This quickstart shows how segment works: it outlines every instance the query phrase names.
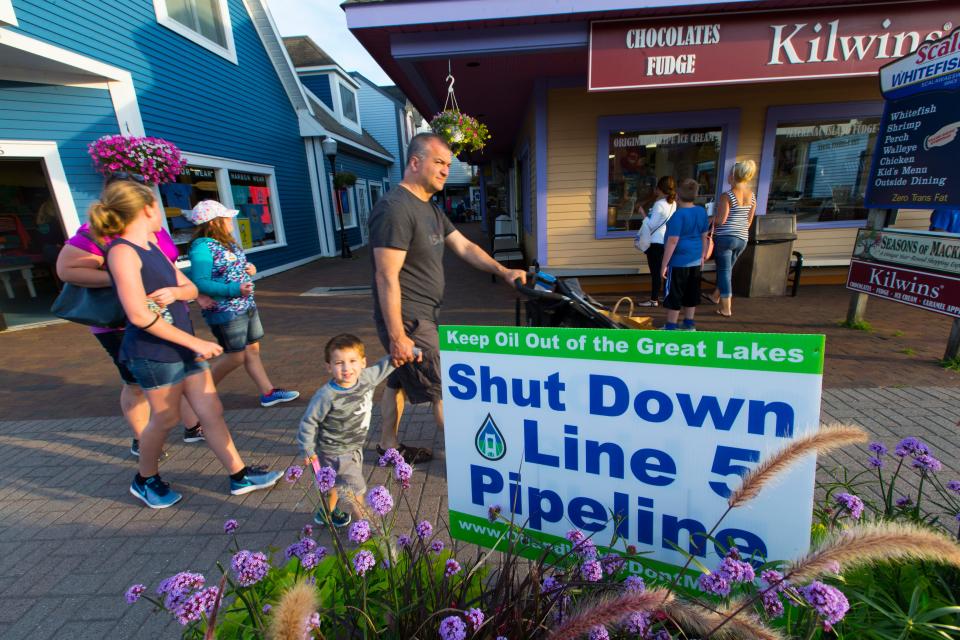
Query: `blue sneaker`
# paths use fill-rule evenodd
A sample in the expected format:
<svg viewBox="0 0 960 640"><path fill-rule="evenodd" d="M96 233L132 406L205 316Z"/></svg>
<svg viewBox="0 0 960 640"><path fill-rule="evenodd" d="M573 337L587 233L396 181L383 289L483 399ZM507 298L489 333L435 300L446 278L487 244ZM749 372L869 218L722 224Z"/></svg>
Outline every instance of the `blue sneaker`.
<svg viewBox="0 0 960 640"><path fill-rule="evenodd" d="M279 403L289 402L297 399L300 395L298 391L294 391L275 388L268 394L260 396L260 402L261 406L266 407L272 406Z"/></svg>
<svg viewBox="0 0 960 640"><path fill-rule="evenodd" d="M148 477L143 485L139 485L135 478L130 486L130 493L141 500L149 507L153 509L163 509L174 505L182 499L182 495L171 489L169 483L165 482L160 479L159 475Z"/></svg>
<svg viewBox="0 0 960 640"><path fill-rule="evenodd" d="M284 474L279 471L268 471L264 468L260 467L248 467L245 477L239 481L230 479L230 493L233 495L241 495L262 489L266 489L272 487Z"/></svg>

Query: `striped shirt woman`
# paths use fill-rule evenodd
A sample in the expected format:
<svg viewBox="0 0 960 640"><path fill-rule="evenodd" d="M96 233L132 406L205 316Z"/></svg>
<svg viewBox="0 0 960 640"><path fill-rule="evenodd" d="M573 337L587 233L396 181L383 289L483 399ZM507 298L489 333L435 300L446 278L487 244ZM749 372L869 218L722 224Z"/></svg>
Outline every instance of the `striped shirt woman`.
<svg viewBox="0 0 960 640"><path fill-rule="evenodd" d="M734 190L732 189L723 194L729 201L729 213L724 223L716 227L715 236L734 236L747 240L750 222L752 218L751 214L756 206L756 198L755 193L749 191L749 200L745 203L740 203Z"/></svg>

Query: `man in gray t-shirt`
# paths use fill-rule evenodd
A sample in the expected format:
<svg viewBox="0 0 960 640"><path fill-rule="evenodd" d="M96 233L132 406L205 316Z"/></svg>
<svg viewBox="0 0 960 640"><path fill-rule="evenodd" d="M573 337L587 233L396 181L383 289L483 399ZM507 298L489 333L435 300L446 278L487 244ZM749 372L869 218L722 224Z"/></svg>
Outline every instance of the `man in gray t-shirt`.
<svg viewBox="0 0 960 640"><path fill-rule="evenodd" d="M523 270L507 269L459 232L441 211L431 203L431 197L443 189L452 160L451 151L441 137L431 133L415 135L409 144L404 177L398 186L378 201L371 214L370 233L374 271L374 315L380 339L398 368L389 378L381 402L383 420L378 451L382 454L387 448L396 447L409 463L428 460L433 456L431 450L399 444L397 434L405 403L430 402L438 427L443 428L437 323L444 292L443 255L446 247L476 269L498 275L511 287L517 278L526 283L526 274ZM423 351L422 361L415 362L413 352L415 346Z"/></svg>

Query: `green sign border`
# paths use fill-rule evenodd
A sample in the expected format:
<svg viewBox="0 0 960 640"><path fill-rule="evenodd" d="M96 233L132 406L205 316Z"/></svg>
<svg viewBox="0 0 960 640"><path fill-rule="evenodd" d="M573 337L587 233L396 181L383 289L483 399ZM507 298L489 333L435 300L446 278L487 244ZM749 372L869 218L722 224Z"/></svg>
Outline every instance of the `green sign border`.
<svg viewBox="0 0 960 640"><path fill-rule="evenodd" d="M788 334L712 332L658 331L564 328L542 328L499 326L443 325L439 327L440 352L467 352L640 363L822 375L824 360L825 338L824 334ZM779 348L787 352L799 348L803 355L802 362L717 358L718 346L722 341L725 354L733 354L738 347L746 348L746 353L753 354L761 350L768 354L771 349ZM626 353L594 350L594 338L626 342L628 346ZM692 345L695 351L700 343L704 343L706 354L702 356L667 355L666 350L682 350L684 345ZM493 338L498 333L516 334L519 340L511 345L498 346ZM566 340L586 335L584 350L566 348ZM468 338L475 337L473 344L450 341L448 331L455 331ZM649 340L654 353L644 354L637 351L638 342L641 338ZM556 335L557 349L550 346L528 347L526 341L530 335L537 336L541 345L552 345ZM486 337L486 345L480 341Z"/></svg>

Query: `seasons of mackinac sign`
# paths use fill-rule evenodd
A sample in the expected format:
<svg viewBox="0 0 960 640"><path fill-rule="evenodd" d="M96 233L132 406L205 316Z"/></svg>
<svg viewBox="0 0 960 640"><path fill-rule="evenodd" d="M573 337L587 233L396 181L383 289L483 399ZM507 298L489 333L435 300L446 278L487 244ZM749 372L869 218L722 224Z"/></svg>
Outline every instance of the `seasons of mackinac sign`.
<svg viewBox="0 0 960 640"><path fill-rule="evenodd" d="M960 235L923 232L907 232L889 229L879 230L863 229L859 231L852 258L846 287L853 291L881 297L960 319Z"/></svg>
<svg viewBox="0 0 960 640"><path fill-rule="evenodd" d="M689 85L704 85L814 78L874 75L884 63L914 51L924 42L937 39L954 28L960 18L954 1L903 3L809 10L708 15L670 19L633 19L591 22L588 73L588 90L597 91Z"/></svg>
<svg viewBox="0 0 960 640"><path fill-rule="evenodd" d="M804 553L809 545L815 466L813 455L798 463L784 480L768 488L746 508L732 511L710 541L703 536L727 509L727 498L741 476L767 455L819 426L824 336L805 335L461 326L439 327L443 386L450 532L454 538L495 548L508 530L504 522L488 520L488 508L499 505L503 517L514 522L534 544L520 547L521 554L536 558L545 544L562 553L570 547L564 536L572 527L586 532L600 548L635 545L643 555L642 563L628 562L630 572L675 575L687 558L677 548L685 549L709 566L718 563L731 540L746 555L784 560ZM685 584L692 587L697 575L686 575Z"/></svg>

